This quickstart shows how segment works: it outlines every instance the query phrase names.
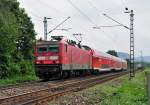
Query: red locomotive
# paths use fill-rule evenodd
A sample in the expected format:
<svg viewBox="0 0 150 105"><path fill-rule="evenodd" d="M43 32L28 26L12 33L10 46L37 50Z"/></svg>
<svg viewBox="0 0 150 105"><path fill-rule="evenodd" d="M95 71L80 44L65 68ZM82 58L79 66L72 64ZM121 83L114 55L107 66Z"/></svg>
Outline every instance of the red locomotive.
<svg viewBox="0 0 150 105"><path fill-rule="evenodd" d="M64 77L68 77L71 75L81 75L87 73L96 73L101 71L112 70L118 70L127 69L127 63L125 60L112 56L108 54L96 51L87 46L81 46L80 44L76 44L74 41L65 39L63 36L53 36L51 41L37 41L35 49L35 54L34 52L35 58L35 69L36 73L39 77L43 79L47 79L55 77L63 78Z"/></svg>

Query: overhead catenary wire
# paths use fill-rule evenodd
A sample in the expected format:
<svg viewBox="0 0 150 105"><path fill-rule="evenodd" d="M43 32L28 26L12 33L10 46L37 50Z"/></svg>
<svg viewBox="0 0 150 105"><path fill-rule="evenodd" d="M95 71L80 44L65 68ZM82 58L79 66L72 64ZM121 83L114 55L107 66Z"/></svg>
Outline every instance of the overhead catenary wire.
<svg viewBox="0 0 150 105"><path fill-rule="evenodd" d="M82 11L80 10L80 8L78 8L76 5L73 4L75 6L74 8L76 8L78 10L78 12L80 12L85 17L87 18L88 21L94 25L97 26L96 23L93 22L93 20ZM47 7L51 7L47 4L42 1L44 6L45 5L46 6L47 5ZM70 0L67 1L70 1ZM56 11L58 12L57 10ZM42 19L44 19L42 18ZM40 0L41 1L41 0ZM77 8L76 7L77 7ZM40 19L40 18L39 19Z"/></svg>
<svg viewBox="0 0 150 105"><path fill-rule="evenodd" d="M103 34L107 36L106 37L110 39L113 43L115 46L116 47L117 43L116 45L116 41L114 41L114 38L113 38L107 33L103 30L99 28L106 27L115 27L122 26L127 27L122 24L118 22L119 24L120 25L115 25L105 26L93 27L95 29L100 29L100 32L101 30ZM88 0L87 1L91 7L95 9L98 13L98 15L100 18L102 14L103 16L105 13L101 10L98 8L92 3L90 2L92 1Z"/></svg>
<svg viewBox="0 0 150 105"><path fill-rule="evenodd" d="M31 15L39 19L40 20L42 20L42 17L40 17L32 13L30 13Z"/></svg>
<svg viewBox="0 0 150 105"><path fill-rule="evenodd" d="M101 12L103 15L103 11L99 9L94 5L92 5L94 4L90 2L92 1L87 0L87 1L92 8L93 8L98 12ZM98 16L101 16L99 13L98 14Z"/></svg>
<svg viewBox="0 0 150 105"><path fill-rule="evenodd" d="M76 6L69 0L68 1L76 10L77 8L78 13L79 12L87 18L90 22L96 26L97 26L89 17ZM43 2L40 0L43 4L49 6ZM104 31L103 33L105 33ZM94 7L94 6L93 5L93 7ZM96 8L96 7L95 6L95 8ZM97 10L98 10L98 9L97 8Z"/></svg>
<svg viewBox="0 0 150 105"><path fill-rule="evenodd" d="M95 21L94 23L92 19L91 19L82 11L70 0L67 0L70 5L72 5L72 7L73 7L81 14L91 23L96 26L97 26L95 23Z"/></svg>
<svg viewBox="0 0 150 105"><path fill-rule="evenodd" d="M59 14L59 15L64 18L68 15L66 13L61 11L62 10L59 10L56 8L52 6L48 3L47 3L42 0L38 0L38 4L39 2L41 6L42 5L47 8L50 9L51 9ZM53 22L51 21L47 21L51 23L52 26L53 24L53 26L57 24L59 22L56 18L51 20L53 20ZM54 23L55 20L57 23ZM50 17L52 16L48 16L46 17ZM43 21L43 16L42 19Z"/></svg>
<svg viewBox="0 0 150 105"><path fill-rule="evenodd" d="M70 16L68 17L63 21L55 27L50 31L49 30L48 34L52 32L58 28L58 27L64 23L69 19L72 18Z"/></svg>
<svg viewBox="0 0 150 105"><path fill-rule="evenodd" d="M54 10L55 12L63 14L64 15L65 14L67 14L63 12L52 6L51 5L44 2L42 1L44 0L38 0L38 2L41 2L39 3L45 6L49 9L50 8ZM67 15L65 15L65 16L66 16Z"/></svg>
<svg viewBox="0 0 150 105"><path fill-rule="evenodd" d="M88 0L87 0L88 2L96 11L101 12L101 16L102 15L112 20L117 23L121 26L124 26L125 28L129 28L128 27L117 21L112 18L105 13L104 13L100 10ZM99 13L98 14L100 17ZM114 26L116 26L115 24ZM121 0L121 1L122 1L123 0Z"/></svg>
<svg viewBox="0 0 150 105"><path fill-rule="evenodd" d="M111 17L109 16L105 13L104 13L100 10L88 0L87 0L90 5L96 10L100 12L101 12L102 15L110 19L120 25L108 26L101 26L104 27L111 27L122 26L128 29L130 29L130 28L117 21ZM122 2L123 2L123 1L122 0Z"/></svg>
<svg viewBox="0 0 150 105"><path fill-rule="evenodd" d="M85 17L87 18L87 20L95 26L97 27L98 25L91 20L93 19L91 19L82 11L70 0L67 0L77 11ZM105 37L109 38L113 43L114 45L114 40L109 36L108 35L109 34L107 34L102 30L101 30L103 34L107 35L106 36ZM94 6L95 5L91 6L94 7ZM95 8L96 10L96 7ZM98 9L97 10L98 12ZM99 14L99 16L100 16L100 15Z"/></svg>
<svg viewBox="0 0 150 105"><path fill-rule="evenodd" d="M128 27L117 21L111 17L106 14L103 14L103 15L111 20L124 27L125 28L130 30L130 78L128 79L132 80L130 79L135 76L134 66L135 68L134 63L135 65L134 60L134 30L133 26L134 16L133 10L130 10L129 12L128 8L124 8L127 10L125 13L130 13L130 27Z"/></svg>
<svg viewBox="0 0 150 105"><path fill-rule="evenodd" d="M86 29L88 28L84 26L86 25L80 25L80 29L84 30L84 33L82 32L79 33L85 34L82 36L82 41L84 41L84 38L83 38L86 33L87 36L89 34L88 32L88 31L93 32L88 29ZM72 30L69 30L65 32L68 32L70 34L69 37L71 34L71 37L76 39L76 41L78 41L73 35L76 31L75 32ZM94 42L98 44L98 41L95 41L94 38L93 40L91 36L89 43L90 42ZM105 49L105 47L101 44L99 44L99 47L103 49ZM112 47L114 48L113 44ZM90 27L89 26L89 28L90 28ZM91 35L89 35L89 36L90 36ZM86 40L86 42L87 42L87 41Z"/></svg>
<svg viewBox="0 0 150 105"><path fill-rule="evenodd" d="M103 14L104 16L108 18L122 26L126 28L126 29L130 29L130 28L117 21L111 17L106 14Z"/></svg>
<svg viewBox="0 0 150 105"><path fill-rule="evenodd" d="M99 29L103 27L108 27L112 28L113 27L118 27L122 25L108 25L110 26L105 26L93 27L95 29Z"/></svg>
<svg viewBox="0 0 150 105"><path fill-rule="evenodd" d="M27 10L31 15L39 20L43 20L43 18L35 13L29 10Z"/></svg>
<svg viewBox="0 0 150 105"><path fill-rule="evenodd" d="M102 12L102 10L100 10L92 3L90 2L92 1L87 0L90 5L97 11L98 11L98 15L100 11L102 13L100 14L108 18L122 26L126 28L128 28L128 27L117 21L106 14L107 13ZM120 1L124 2L122 0ZM100 16L100 15L99 14L99 16Z"/></svg>
<svg viewBox="0 0 150 105"><path fill-rule="evenodd" d="M92 8L93 8L98 12L97 15L100 16L103 14L104 14L104 10L99 9L98 7L93 4L90 0L87 0L87 1ZM110 9L111 11L113 10L111 9Z"/></svg>

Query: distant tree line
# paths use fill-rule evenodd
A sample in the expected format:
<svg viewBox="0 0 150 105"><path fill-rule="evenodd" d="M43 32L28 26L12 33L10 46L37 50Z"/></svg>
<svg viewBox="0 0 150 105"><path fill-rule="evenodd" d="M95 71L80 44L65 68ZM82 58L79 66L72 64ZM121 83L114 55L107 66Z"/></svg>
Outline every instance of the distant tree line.
<svg viewBox="0 0 150 105"><path fill-rule="evenodd" d="M19 3L16 1L18 0L0 0L0 78L4 78L19 74L28 74L32 72L33 68L32 64L33 58L33 43L35 42L35 38L36 34L34 30L34 26L27 14L23 8L19 8Z"/></svg>
<svg viewBox="0 0 150 105"><path fill-rule="evenodd" d="M108 50L107 53L114 56L118 57L118 55L116 51L114 50Z"/></svg>

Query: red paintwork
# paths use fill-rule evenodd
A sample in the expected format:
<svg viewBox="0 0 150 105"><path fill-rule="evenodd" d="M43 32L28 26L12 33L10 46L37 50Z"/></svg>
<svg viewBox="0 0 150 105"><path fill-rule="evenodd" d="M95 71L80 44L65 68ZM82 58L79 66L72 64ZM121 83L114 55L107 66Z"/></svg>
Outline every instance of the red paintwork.
<svg viewBox="0 0 150 105"><path fill-rule="evenodd" d="M34 52L35 60L35 64L60 64L65 65L76 64L80 65L87 64L90 62L91 62L91 57L92 59L91 53L90 51L84 50L78 47L76 47L72 45L70 45L66 42L64 41L66 40L61 40L63 41L58 42L59 48L59 52L57 53L52 53L48 52L44 53L38 53L36 48L35 50L35 54ZM58 59L55 63L54 60L39 60L35 59L39 56L43 56L47 57L52 56L59 56L59 61ZM67 47L67 53L66 50L66 45Z"/></svg>
<svg viewBox="0 0 150 105"><path fill-rule="evenodd" d="M123 69L127 69L127 63L126 61L121 59L105 53L99 52L95 50L91 49L92 50L84 50L78 47L69 44L64 40L58 41L59 51L58 53L52 53L48 52L44 53L38 53L36 47L35 50L35 54L34 52L35 58L35 64L39 64L48 65L54 64L71 65L75 64L79 65L88 64L89 66L88 70L89 69L97 70L106 69ZM39 56L43 56L48 58L50 56L59 56L59 59L57 60L37 60L38 55ZM66 50L66 45L67 47L67 53Z"/></svg>
<svg viewBox="0 0 150 105"><path fill-rule="evenodd" d="M36 46L35 49L35 54L34 52L35 59L34 63L37 64L60 64L61 63L61 59L60 58L57 60L49 60L48 57L53 56L57 56L61 57L60 53L56 53L46 52L38 53L37 48L39 46ZM47 59L41 60L39 60L36 58L40 56L42 56L46 58ZM61 44L62 43L58 43L59 47ZM60 46L59 51L61 48Z"/></svg>
<svg viewBox="0 0 150 105"><path fill-rule="evenodd" d="M65 64L71 64L69 63L76 64L86 64L90 61L89 56L91 56L90 52L85 50L83 50L77 47L71 45L66 44L62 44L62 47L61 54L63 57L62 58L62 62L60 63ZM67 45L67 52L64 50L66 49L65 46Z"/></svg>
<svg viewBox="0 0 150 105"><path fill-rule="evenodd" d="M100 69L98 70L103 69L107 69L111 70L116 69L127 69L127 62L124 60L120 58L118 58L108 54L96 51L97 50L92 50L93 54L92 52L93 55L92 60L92 68L95 70Z"/></svg>

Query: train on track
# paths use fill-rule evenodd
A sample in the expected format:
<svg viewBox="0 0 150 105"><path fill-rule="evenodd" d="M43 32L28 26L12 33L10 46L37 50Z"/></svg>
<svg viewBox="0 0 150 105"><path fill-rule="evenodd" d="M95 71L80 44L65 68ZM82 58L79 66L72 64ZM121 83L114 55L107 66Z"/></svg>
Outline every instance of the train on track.
<svg viewBox="0 0 150 105"><path fill-rule="evenodd" d="M124 60L120 58L104 53L101 52L91 48L85 45L78 44L74 41L70 40L67 39L62 36L52 36L52 39L49 41L40 40L36 42L34 55L35 57L35 62L34 60L35 66L35 71L37 76L42 79L59 78L65 78L71 76L78 76L86 74L96 74L102 71L121 70L126 70L127 68L127 62Z"/></svg>

